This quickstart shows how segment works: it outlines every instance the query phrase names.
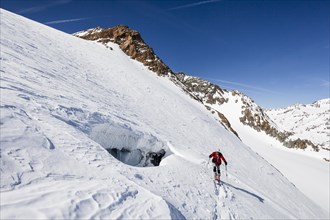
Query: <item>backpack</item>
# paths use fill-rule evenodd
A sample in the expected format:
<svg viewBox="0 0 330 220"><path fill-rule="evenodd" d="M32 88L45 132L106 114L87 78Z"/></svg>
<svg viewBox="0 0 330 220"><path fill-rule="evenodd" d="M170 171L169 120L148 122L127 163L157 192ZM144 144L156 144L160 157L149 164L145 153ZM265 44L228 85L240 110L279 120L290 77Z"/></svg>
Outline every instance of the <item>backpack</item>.
<svg viewBox="0 0 330 220"><path fill-rule="evenodd" d="M212 159L212 162L216 164L216 165L220 165L221 163L221 158L222 154L220 152L216 151L217 156L216 157Z"/></svg>

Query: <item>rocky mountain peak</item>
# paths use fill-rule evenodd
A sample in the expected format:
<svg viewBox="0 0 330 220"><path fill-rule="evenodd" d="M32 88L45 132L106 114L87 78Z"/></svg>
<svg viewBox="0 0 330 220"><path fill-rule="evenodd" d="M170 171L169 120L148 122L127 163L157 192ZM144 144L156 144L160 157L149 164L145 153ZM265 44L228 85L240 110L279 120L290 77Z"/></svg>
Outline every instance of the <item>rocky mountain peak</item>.
<svg viewBox="0 0 330 220"><path fill-rule="evenodd" d="M121 49L129 56L133 59L135 59L140 62L159 75L167 75L173 73L171 69L154 53L153 49L146 44L138 31L132 29L125 25L118 25L111 28L106 28L104 29L99 27L76 33L75 36L88 40L96 41L101 43L105 45L109 42L117 43Z"/></svg>

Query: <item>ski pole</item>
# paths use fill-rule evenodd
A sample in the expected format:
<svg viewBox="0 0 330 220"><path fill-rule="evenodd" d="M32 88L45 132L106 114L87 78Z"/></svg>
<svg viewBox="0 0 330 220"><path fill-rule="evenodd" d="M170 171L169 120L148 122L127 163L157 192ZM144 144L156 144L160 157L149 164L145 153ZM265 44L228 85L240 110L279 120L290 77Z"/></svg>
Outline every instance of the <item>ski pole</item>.
<svg viewBox="0 0 330 220"><path fill-rule="evenodd" d="M227 165L225 165L226 174L227 180L228 178L227 169Z"/></svg>

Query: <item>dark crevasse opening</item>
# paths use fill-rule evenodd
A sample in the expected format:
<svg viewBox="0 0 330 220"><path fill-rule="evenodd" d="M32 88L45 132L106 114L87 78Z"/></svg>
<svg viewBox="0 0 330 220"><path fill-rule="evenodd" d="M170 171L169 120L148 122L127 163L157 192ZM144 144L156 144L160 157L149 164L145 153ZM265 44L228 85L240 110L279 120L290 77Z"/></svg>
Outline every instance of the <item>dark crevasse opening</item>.
<svg viewBox="0 0 330 220"><path fill-rule="evenodd" d="M164 149L159 150L161 151L155 152L149 151L149 152L145 154L145 152L144 152L139 149L134 150L122 149L111 148L106 150L113 156L122 162L129 165L135 166L139 166L140 162L141 164L142 162L143 166L147 166L151 164L158 167L163 157L165 156L166 152Z"/></svg>
<svg viewBox="0 0 330 220"><path fill-rule="evenodd" d="M112 123L107 123L105 124L99 124L92 127L90 135L90 138L102 146L114 157L124 163L133 166L145 167L150 166L158 166L163 158L170 153L168 146L154 136L140 131L135 130L130 127L123 125Z"/></svg>
<svg viewBox="0 0 330 220"><path fill-rule="evenodd" d="M143 152L140 150L139 149L133 150L123 149L110 148L106 149L109 153L117 159L126 164L134 166L138 166L141 162L143 159Z"/></svg>
<svg viewBox="0 0 330 220"><path fill-rule="evenodd" d="M83 109L74 107L68 107L60 105L52 111L52 116L80 130L85 133L94 141L98 143L110 153L114 157L124 163L129 165L142 167L149 166L158 166L163 158L171 154L168 144L166 144L155 136L151 134L134 129L126 124L116 123L110 117L97 112L92 112L84 111Z"/></svg>

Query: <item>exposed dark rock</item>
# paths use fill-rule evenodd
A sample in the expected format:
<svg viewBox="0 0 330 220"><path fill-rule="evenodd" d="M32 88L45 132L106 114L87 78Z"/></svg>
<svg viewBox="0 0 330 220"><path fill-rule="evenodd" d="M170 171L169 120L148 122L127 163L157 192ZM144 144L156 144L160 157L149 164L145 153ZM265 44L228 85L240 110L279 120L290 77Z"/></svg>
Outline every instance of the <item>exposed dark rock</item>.
<svg viewBox="0 0 330 220"><path fill-rule="evenodd" d="M218 85L212 84L211 82L201 79L197 77L188 76L181 72L176 74L177 79L184 84L190 93L191 93L204 103L211 104L218 104L220 105L229 100L224 99L222 95L223 95L225 90L221 89Z"/></svg>
<svg viewBox="0 0 330 220"><path fill-rule="evenodd" d="M218 116L222 122L224 125L225 123L225 127L226 127L232 132L239 138L239 136L237 132L232 128L230 123L226 117L221 113L217 111L218 115Z"/></svg>
<svg viewBox="0 0 330 220"><path fill-rule="evenodd" d="M159 166L160 163L162 158L166 153L164 149L159 150L161 151L155 152L148 152L146 155L146 163L149 159L151 163L155 166Z"/></svg>
<svg viewBox="0 0 330 220"><path fill-rule="evenodd" d="M75 36L88 40L96 41L106 45L108 42L112 42L118 44L121 49L129 56L134 59L142 63L146 66L151 70L155 72L159 75L164 75L173 74L172 70L154 53L153 49L146 44L142 38L139 32L131 29L127 26L123 25L119 25L114 27L104 29L99 27L75 34Z"/></svg>

